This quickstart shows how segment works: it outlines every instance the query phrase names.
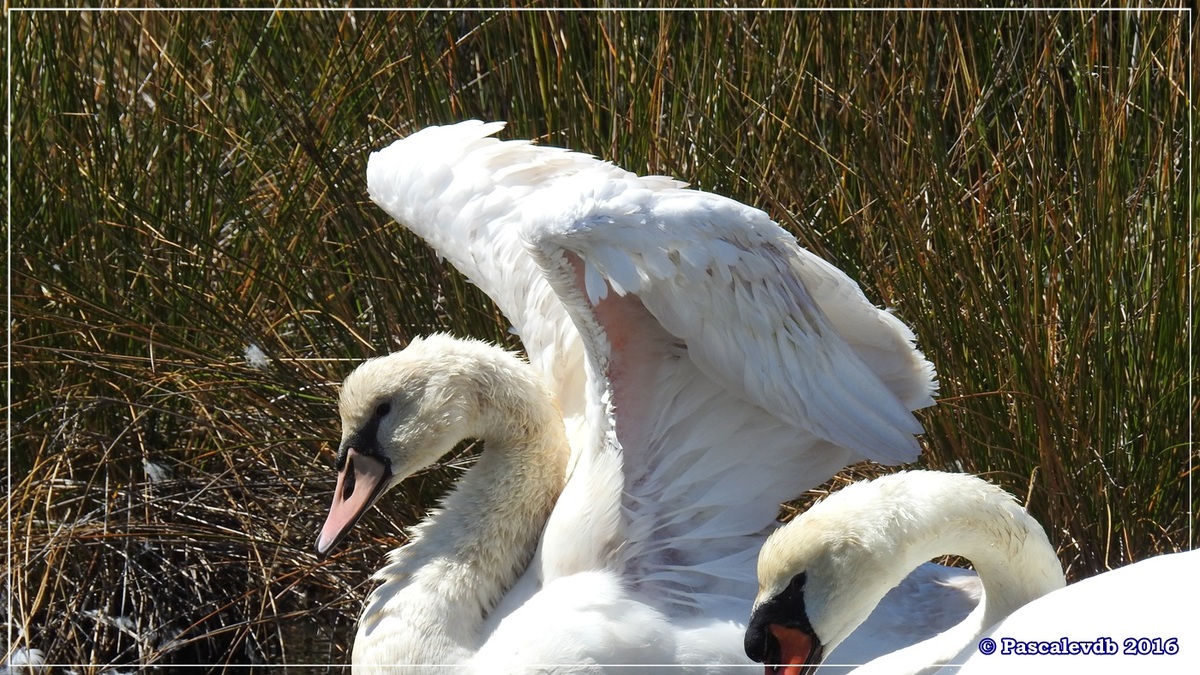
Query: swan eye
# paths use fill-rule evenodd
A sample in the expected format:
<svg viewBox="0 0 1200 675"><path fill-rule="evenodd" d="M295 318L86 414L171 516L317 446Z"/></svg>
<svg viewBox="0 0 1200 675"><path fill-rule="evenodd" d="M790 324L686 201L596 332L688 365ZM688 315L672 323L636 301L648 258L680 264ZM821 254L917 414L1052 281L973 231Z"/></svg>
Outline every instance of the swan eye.
<svg viewBox="0 0 1200 675"><path fill-rule="evenodd" d="M375 415L377 418L381 418L385 416L390 412L391 408L390 402L383 402L378 405L375 410Z"/></svg>
<svg viewBox="0 0 1200 675"><path fill-rule="evenodd" d="M801 572L793 577L789 584L789 590L794 593L803 594L806 582L806 572Z"/></svg>

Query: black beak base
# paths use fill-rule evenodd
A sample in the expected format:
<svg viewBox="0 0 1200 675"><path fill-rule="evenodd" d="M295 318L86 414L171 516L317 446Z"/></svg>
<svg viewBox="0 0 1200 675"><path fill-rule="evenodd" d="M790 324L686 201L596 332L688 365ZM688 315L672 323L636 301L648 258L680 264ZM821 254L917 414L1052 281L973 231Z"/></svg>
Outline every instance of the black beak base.
<svg viewBox="0 0 1200 675"><path fill-rule="evenodd" d="M804 675L813 671L823 658L824 649L809 620L804 600L805 573L800 573L794 577L785 590L754 608L744 637L744 650L748 657L754 661L766 664L768 673L784 672L782 668L773 667L777 664L797 665L794 661L795 654L785 654L778 635L783 634L803 634L811 647L801 656L807 665L787 672L797 672Z"/></svg>

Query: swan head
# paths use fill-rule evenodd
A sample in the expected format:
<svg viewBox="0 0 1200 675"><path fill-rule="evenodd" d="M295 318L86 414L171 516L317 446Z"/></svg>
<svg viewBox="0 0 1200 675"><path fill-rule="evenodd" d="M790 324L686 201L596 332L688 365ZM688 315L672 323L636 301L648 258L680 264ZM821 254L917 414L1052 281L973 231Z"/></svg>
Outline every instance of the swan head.
<svg viewBox="0 0 1200 675"><path fill-rule="evenodd" d="M494 412L491 400L520 393L521 388L512 386L513 377L533 379L529 368L507 351L479 341L458 339L443 335L433 335L423 339L414 339L404 350L364 362L344 380L339 399L342 434L336 460L338 477L332 504L316 545L318 555L327 555L380 496L412 474L434 464L464 439L480 437L522 423Z"/></svg>
<svg viewBox="0 0 1200 675"><path fill-rule="evenodd" d="M759 588L745 636L744 650L751 659L766 664L766 674L807 675L868 616L880 597L874 586L893 576L888 560L896 554L895 548L879 524L879 514L869 508L869 503L855 504L856 484L837 492L838 499L824 500L772 534L764 544L758 558Z"/></svg>

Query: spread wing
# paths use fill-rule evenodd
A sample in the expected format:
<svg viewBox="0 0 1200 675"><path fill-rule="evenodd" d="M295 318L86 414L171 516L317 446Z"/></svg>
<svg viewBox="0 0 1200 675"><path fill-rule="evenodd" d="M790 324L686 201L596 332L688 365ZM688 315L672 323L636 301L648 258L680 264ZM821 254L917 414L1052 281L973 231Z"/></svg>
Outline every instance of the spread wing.
<svg viewBox="0 0 1200 675"><path fill-rule="evenodd" d="M371 197L400 222L417 233L493 298L519 331L533 363L543 370L567 417L576 456L571 477L546 529L540 563L546 579L602 565L623 575L629 587L670 616L697 614L743 620L755 592L754 561L765 532L771 528L780 503L822 482L846 464L866 457L890 464L916 459L920 426L910 411L933 403L933 368L913 346L913 334L892 315L873 306L845 274L803 249L760 210L659 177L641 177L586 155L491 138L501 125L470 122L419 132L372 156L368 172Z"/></svg>
<svg viewBox="0 0 1200 675"><path fill-rule="evenodd" d="M369 197L398 222L416 234L496 303L524 344L529 361L542 371L570 426L578 426L583 413L584 353L578 334L560 302L526 251L519 231L524 201L536 193L536 186L566 170L584 156L561 149L537 147L525 141L500 142L492 137L505 123L470 121L451 126L425 128L371 155L367 171Z"/></svg>

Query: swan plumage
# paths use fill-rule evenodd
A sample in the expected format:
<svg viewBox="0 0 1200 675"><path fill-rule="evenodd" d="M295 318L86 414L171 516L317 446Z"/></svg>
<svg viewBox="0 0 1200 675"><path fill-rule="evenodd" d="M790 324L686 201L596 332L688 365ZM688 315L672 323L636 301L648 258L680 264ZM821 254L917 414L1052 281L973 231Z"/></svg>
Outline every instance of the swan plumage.
<svg viewBox="0 0 1200 675"><path fill-rule="evenodd" d="M918 456L920 425L911 411L931 404L936 385L932 366L914 346L914 335L895 316L870 304L857 285L835 267L806 251L761 211L661 176L642 177L584 154L492 138L503 124L472 122L421 130L372 155L367 172L370 197L484 290L511 321L565 426L565 482L527 566L475 628L473 656L491 655L504 664L688 663L713 664L745 663L740 637L755 589L754 555L773 526L779 505L858 459L907 462ZM410 589L412 569L382 568L356 638L356 646L389 621L393 595ZM331 528L342 533L374 497L356 496ZM369 413L351 413L343 440L365 433ZM439 664L463 658L463 651L442 653ZM323 551L337 539L322 537Z"/></svg>
<svg viewBox="0 0 1200 675"><path fill-rule="evenodd" d="M949 567L925 562L886 594L864 622L828 654L818 673L828 675L851 672L861 665L918 643L932 636L940 634L959 624L977 606L982 594L979 577L974 571L957 567Z"/></svg>
<svg viewBox="0 0 1200 675"><path fill-rule="evenodd" d="M996 653L984 654L978 649L979 639L972 642L943 670L944 675L976 675L1008 673L1017 668L1032 668L1035 672L1062 669L1065 659L1070 670L1100 675L1135 672L1182 675L1200 672L1200 656L1195 647L1200 641L1200 632L1195 628L1194 615L1200 603L1200 587L1194 581L1200 569L1200 549L1151 557L1074 583L1032 601L988 629L981 638L991 638L996 644ZM1062 655L1013 654L1015 643L1009 643L1009 654L1004 654L1005 638L1030 643L1038 642L1063 644L1062 639L1096 643L1097 638L1108 638L1102 653ZM1048 643L1047 652L1055 647Z"/></svg>
<svg viewBox="0 0 1200 675"><path fill-rule="evenodd" d="M980 603L962 622L936 636L874 659L854 673L926 673L950 662L988 628L1026 604L1065 586L1060 562L1042 527L1005 491L973 475L914 470L854 484L831 495L771 535L760 551L758 566L759 590L745 639L746 653L758 661L783 666L767 671L791 674L807 673L865 620L883 596L926 560L943 555L961 555L976 565L984 592Z"/></svg>

